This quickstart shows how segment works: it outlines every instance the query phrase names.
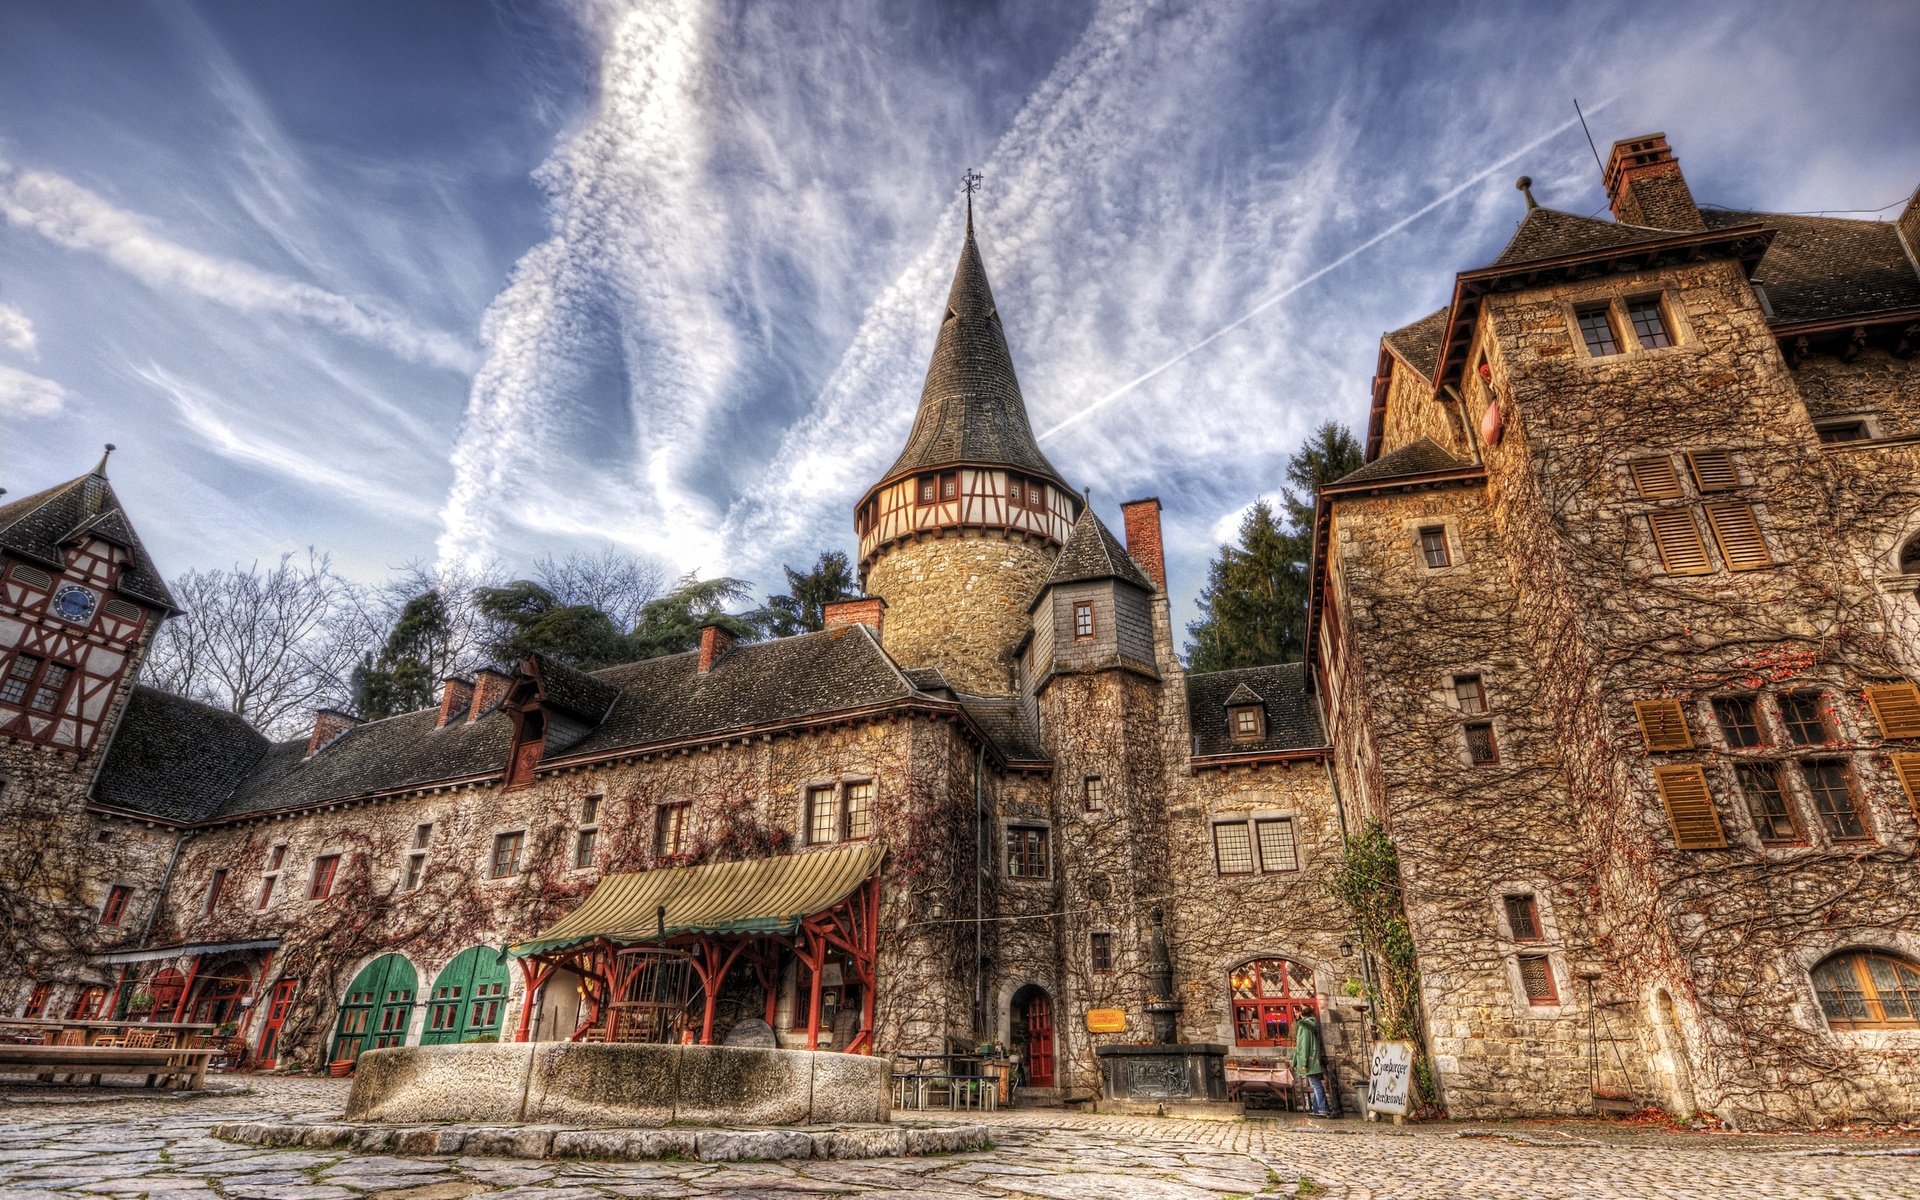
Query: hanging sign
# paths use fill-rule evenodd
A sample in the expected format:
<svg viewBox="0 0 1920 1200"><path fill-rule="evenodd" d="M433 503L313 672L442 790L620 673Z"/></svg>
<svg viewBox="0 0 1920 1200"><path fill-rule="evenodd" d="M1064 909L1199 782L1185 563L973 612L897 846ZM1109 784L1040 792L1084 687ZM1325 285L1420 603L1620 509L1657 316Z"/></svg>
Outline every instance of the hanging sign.
<svg viewBox="0 0 1920 1200"><path fill-rule="evenodd" d="M1086 1014L1086 1027L1090 1033L1120 1033L1126 1031L1127 1023L1125 1009L1089 1009Z"/></svg>
<svg viewBox="0 0 1920 1200"><path fill-rule="evenodd" d="M1413 1045L1410 1041L1388 1041L1375 1043L1371 1060L1368 1108L1374 1112L1403 1115L1408 1111Z"/></svg>

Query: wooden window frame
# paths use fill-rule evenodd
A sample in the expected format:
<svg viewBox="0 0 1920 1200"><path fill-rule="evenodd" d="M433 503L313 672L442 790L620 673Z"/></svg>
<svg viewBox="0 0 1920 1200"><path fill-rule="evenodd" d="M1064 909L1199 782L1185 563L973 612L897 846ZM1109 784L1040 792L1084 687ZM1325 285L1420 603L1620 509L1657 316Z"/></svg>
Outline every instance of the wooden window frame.
<svg viewBox="0 0 1920 1200"><path fill-rule="evenodd" d="M1782 771L1782 763L1773 761L1739 763L1735 765L1736 787L1745 803L1749 818L1761 843L1770 846L1806 844L1806 832ZM1776 814L1768 810L1764 802L1769 796L1778 801L1780 812ZM1749 780L1768 780L1772 787L1758 789L1749 786ZM1784 834L1778 829L1776 822L1783 817L1789 827Z"/></svg>
<svg viewBox="0 0 1920 1200"><path fill-rule="evenodd" d="M1634 702L1633 707L1646 750L1650 752L1666 752L1690 750L1695 746L1686 717L1684 702L1677 699L1651 699Z"/></svg>
<svg viewBox="0 0 1920 1200"><path fill-rule="evenodd" d="M488 865L488 878L494 880L513 878L522 873L521 859L525 849L525 830L497 832L493 839Z"/></svg>
<svg viewBox="0 0 1920 1200"><path fill-rule="evenodd" d="M1671 455L1632 461L1626 465L1638 497L1645 500L1675 499L1685 494Z"/></svg>
<svg viewBox="0 0 1920 1200"><path fill-rule="evenodd" d="M277 886L289 844L282 842L269 848L266 868L262 874L262 885L257 901L255 911L265 911L270 905Z"/></svg>
<svg viewBox="0 0 1920 1200"><path fill-rule="evenodd" d="M840 814L840 836L842 841L868 841L873 835L876 817L877 785L872 778L844 780L840 785L841 795ZM856 789L865 789L860 805L856 806Z"/></svg>
<svg viewBox="0 0 1920 1200"><path fill-rule="evenodd" d="M1049 850L1050 830L1047 826L1024 823L1010 823L1007 827L1007 872L1009 878L1028 879L1046 879L1051 877L1051 856Z"/></svg>
<svg viewBox="0 0 1920 1200"><path fill-rule="evenodd" d="M599 809L604 800L604 793L594 793L583 798L571 865L574 870L588 869L593 866L593 857L597 843Z"/></svg>
<svg viewBox="0 0 1920 1200"><path fill-rule="evenodd" d="M916 478L914 485L915 502L917 506L927 507L938 503L938 477L934 475L923 475Z"/></svg>
<svg viewBox="0 0 1920 1200"><path fill-rule="evenodd" d="M1527 891L1502 894L1502 909L1509 939L1515 943L1526 944L1542 943L1546 941L1545 928L1541 918L1536 895ZM1516 920L1516 914L1524 914L1532 932L1523 934Z"/></svg>
<svg viewBox="0 0 1920 1200"><path fill-rule="evenodd" d="M1815 690L1794 690L1779 694L1776 698L1779 713L1790 743L1796 746L1824 746L1837 741L1837 731L1825 708L1825 693ZM1797 711L1803 705L1809 706L1820 735L1817 741L1802 737L1807 725L1803 712Z"/></svg>
<svg viewBox="0 0 1920 1200"><path fill-rule="evenodd" d="M1711 703L1716 722L1727 745L1733 749L1759 749L1770 745L1757 697L1749 694L1714 697ZM1744 713L1735 713L1734 716L1745 716L1747 720L1729 720L1729 713L1738 706L1744 706ZM1752 741L1743 740L1750 734Z"/></svg>
<svg viewBox="0 0 1920 1200"><path fill-rule="evenodd" d="M1901 753L1890 756L1890 765L1907 798L1915 818L1920 821L1920 753Z"/></svg>
<svg viewBox="0 0 1920 1200"><path fill-rule="evenodd" d="M1084 811L1095 812L1105 811L1107 802L1107 790L1105 778L1099 774L1083 776L1082 787L1082 796Z"/></svg>
<svg viewBox="0 0 1920 1200"><path fill-rule="evenodd" d="M960 498L959 481L959 471L950 471L941 473L938 478L938 500L943 503L956 501Z"/></svg>
<svg viewBox="0 0 1920 1200"><path fill-rule="evenodd" d="M1253 817L1252 823L1252 842L1257 859L1259 872L1264 875L1295 874L1302 869L1297 827L1294 818L1290 816ZM1269 861L1267 843L1263 832L1269 827L1279 827L1285 830L1288 856L1292 860L1284 865L1272 865Z"/></svg>
<svg viewBox="0 0 1920 1200"><path fill-rule="evenodd" d="M1093 602L1089 600L1073 601L1073 637L1076 642L1092 640L1096 635L1096 628Z"/></svg>
<svg viewBox="0 0 1920 1200"><path fill-rule="evenodd" d="M1291 1034L1302 1012L1312 1012L1318 1017L1317 991L1311 980L1312 968L1304 963L1289 959L1266 958L1246 960L1228 971L1230 1011L1235 1046L1288 1048L1293 1044ZM1277 963L1281 986L1279 995L1269 995L1263 964ZM1300 992L1295 992L1295 970L1309 977ZM1276 1022L1285 1030L1284 1037L1266 1037ZM1262 1036L1242 1036L1250 1028Z"/></svg>
<svg viewBox="0 0 1920 1200"><path fill-rule="evenodd" d="M1839 843L1859 843L1874 841L1874 830L1861 803L1850 762L1841 758L1814 757L1798 761L1803 780L1813 803L1813 809L1829 839ZM1839 774L1839 789L1835 789L1815 775L1830 769ZM1837 796L1845 800L1845 809L1822 802ZM1858 832L1845 831L1844 822L1850 817Z"/></svg>
<svg viewBox="0 0 1920 1200"><path fill-rule="evenodd" d="M1814 422L1817 441L1822 445L1843 444L1874 440L1873 424L1866 417L1843 417Z"/></svg>
<svg viewBox="0 0 1920 1200"><path fill-rule="evenodd" d="M1881 739L1897 739L1920 738L1920 687L1911 682L1901 681L1866 686L1863 695L1879 727Z"/></svg>
<svg viewBox="0 0 1920 1200"><path fill-rule="evenodd" d="M1878 949L1861 948L1841 952L1821 961L1809 973L1819 1006L1830 1029L1844 1031L1920 1028L1920 966L1901 955ZM1875 959L1887 961L1907 1013L1906 1017L1887 1017L1886 992L1874 977L1870 962ZM1869 1014L1864 1017L1836 1015L1834 1009L1845 1007L1837 990L1822 984L1836 981L1843 966L1852 975L1852 992ZM1916 976L1910 987L1903 976Z"/></svg>
<svg viewBox="0 0 1920 1200"><path fill-rule="evenodd" d="M224 893L229 874L229 868L221 867L212 872L201 910L201 917L210 916L215 912Z"/></svg>
<svg viewBox="0 0 1920 1200"><path fill-rule="evenodd" d="M1502 759L1498 735L1491 720L1467 722L1461 726L1469 764L1474 767L1489 767L1501 765ZM1486 752L1484 757L1476 753L1475 732L1484 732Z"/></svg>
<svg viewBox="0 0 1920 1200"><path fill-rule="evenodd" d="M1668 816L1670 830L1677 850L1695 850L1725 849L1728 845L1725 830L1702 766L1698 764L1671 764L1654 767L1655 786Z"/></svg>
<svg viewBox="0 0 1920 1200"><path fill-rule="evenodd" d="M1416 532L1416 544L1421 556L1421 561L1427 571L1435 571L1449 569L1454 565L1452 551L1447 528L1444 524L1420 526Z"/></svg>
<svg viewBox="0 0 1920 1200"><path fill-rule="evenodd" d="M331 896L342 856L338 853L316 856L311 869L308 901L325 900Z"/></svg>
<svg viewBox="0 0 1920 1200"><path fill-rule="evenodd" d="M653 824L653 854L655 860L676 857L685 852L686 834L692 806L690 801L664 801L655 805Z"/></svg>
<svg viewBox="0 0 1920 1200"><path fill-rule="evenodd" d="M1255 742L1263 740L1266 736L1265 714L1263 705L1252 704L1248 705L1236 705L1228 709L1228 726L1231 739L1236 742ZM1246 723L1243 718L1251 716L1250 728L1242 728Z"/></svg>
<svg viewBox="0 0 1920 1200"><path fill-rule="evenodd" d="M56 715L64 708L66 698L74 683L77 672L75 665L47 656L16 651L8 659L5 670L0 672L0 703L35 713ZM55 684L46 684L47 675L54 670L64 672ZM18 673L18 664L30 661L34 664L25 674ZM40 702L44 694L50 694L51 700L43 706Z"/></svg>
<svg viewBox="0 0 1920 1200"><path fill-rule="evenodd" d="M1742 486L1738 469L1731 452L1723 449L1704 449L1684 452L1690 477L1697 491L1703 495L1736 490Z"/></svg>
<svg viewBox="0 0 1920 1200"><path fill-rule="evenodd" d="M1451 676L1455 705L1458 711L1467 716L1486 716L1491 712L1483 675L1478 673Z"/></svg>
<svg viewBox="0 0 1920 1200"><path fill-rule="evenodd" d="M805 823L805 844L809 846L833 844L839 840L842 824L837 784L813 784L806 788L803 803L803 812Z"/></svg>
<svg viewBox="0 0 1920 1200"><path fill-rule="evenodd" d="M1577 304L1574 309L1575 326L1588 357L1594 359L1618 357L1625 352L1624 344L1615 325L1611 302ZM1604 338L1598 337L1603 332Z"/></svg>
<svg viewBox="0 0 1920 1200"><path fill-rule="evenodd" d="M420 850L409 853L403 873L402 892L417 890L424 884L426 854Z"/></svg>
<svg viewBox="0 0 1920 1200"><path fill-rule="evenodd" d="M1107 975L1114 973L1114 959L1111 931L1092 931L1089 936L1089 972L1096 975Z"/></svg>
<svg viewBox="0 0 1920 1200"><path fill-rule="evenodd" d="M1250 822L1244 818L1216 820L1211 823L1211 837L1217 876L1223 877L1243 877L1255 875L1257 869L1256 851ZM1222 830L1237 831L1240 838L1244 839L1245 857L1246 864L1244 869L1229 869L1221 840Z"/></svg>
<svg viewBox="0 0 1920 1200"><path fill-rule="evenodd" d="M1557 1007L1561 1002L1550 953L1542 951L1533 951L1516 955L1516 965L1522 992L1530 1007ZM1539 971L1539 981L1543 986L1537 990L1528 977L1529 964L1537 964Z"/></svg>
<svg viewBox="0 0 1920 1200"><path fill-rule="evenodd" d="M1640 349L1645 350L1667 349L1679 344L1663 293L1626 298L1624 305L1626 320ZM1651 309L1655 334L1661 341L1657 344L1649 341L1649 331L1644 328L1639 312Z"/></svg>
<svg viewBox="0 0 1920 1200"><path fill-rule="evenodd" d="M127 908L131 901L133 890L130 885L115 884L110 886L109 893L97 922L102 927L119 927L124 920Z"/></svg>

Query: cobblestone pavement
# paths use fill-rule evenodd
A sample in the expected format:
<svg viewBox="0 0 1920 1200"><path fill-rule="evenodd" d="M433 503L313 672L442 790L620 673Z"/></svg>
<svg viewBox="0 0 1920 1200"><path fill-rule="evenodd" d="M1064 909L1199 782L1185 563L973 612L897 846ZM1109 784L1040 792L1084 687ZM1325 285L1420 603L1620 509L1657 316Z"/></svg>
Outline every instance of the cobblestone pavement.
<svg viewBox="0 0 1920 1200"><path fill-rule="evenodd" d="M940 1157L796 1163L603 1163L352 1155L336 1151L266 1150L220 1142L206 1133L218 1121L339 1112L346 1085L329 1079L260 1078L251 1094L174 1100L133 1096L95 1103L43 1103L44 1094L0 1092L0 1200L80 1200L95 1196L178 1200L454 1200L617 1200L621 1198L775 1200L857 1195L896 1200L925 1197L1104 1198L1215 1200L1251 1195L1424 1200L1532 1198L1920 1198L1920 1140L1692 1135L1587 1124L1434 1125L1400 1129L1351 1121L1315 1124L1292 1120L1217 1122L1035 1112L993 1114L994 1150Z"/></svg>

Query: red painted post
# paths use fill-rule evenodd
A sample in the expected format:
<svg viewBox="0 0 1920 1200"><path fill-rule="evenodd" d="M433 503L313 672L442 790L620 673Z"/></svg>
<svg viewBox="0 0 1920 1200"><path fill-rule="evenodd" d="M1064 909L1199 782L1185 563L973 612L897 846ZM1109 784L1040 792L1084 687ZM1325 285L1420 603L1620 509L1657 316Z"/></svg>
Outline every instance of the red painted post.
<svg viewBox="0 0 1920 1200"><path fill-rule="evenodd" d="M819 1027L821 1011L821 995L825 948L817 932L810 928L806 930L809 952L806 958L811 974L809 996L807 1049L814 1050L818 1048Z"/></svg>
<svg viewBox="0 0 1920 1200"><path fill-rule="evenodd" d="M183 983L180 995L171 1018L172 1022L178 1023L182 1020L192 994L192 990L201 960L201 956L195 956L190 964L189 970Z"/></svg>

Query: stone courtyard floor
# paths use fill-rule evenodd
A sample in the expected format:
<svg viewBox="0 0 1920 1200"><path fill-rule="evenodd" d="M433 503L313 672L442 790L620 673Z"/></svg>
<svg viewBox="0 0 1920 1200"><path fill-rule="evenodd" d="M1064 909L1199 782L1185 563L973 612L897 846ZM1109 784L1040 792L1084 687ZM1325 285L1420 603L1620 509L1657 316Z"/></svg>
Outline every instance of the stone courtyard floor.
<svg viewBox="0 0 1920 1200"><path fill-rule="evenodd" d="M110 1099L0 1089L0 1200L83 1200L92 1197L210 1200L618 1200L622 1198L776 1200L847 1196L902 1200L919 1197L1106 1198L1213 1200L1252 1195L1423 1200L1462 1198L1867 1198L1920 1197L1920 1138L1697 1135L1603 1123L1439 1124L1396 1128L1353 1121L1312 1123L1300 1118L1222 1122L1092 1115L1052 1111L990 1114L995 1149L940 1157L779 1163L606 1163L352 1155L338 1151L265 1150L214 1140L206 1131L219 1122L339 1112L347 1085L331 1079L262 1077L246 1080L252 1093L169 1100L133 1091Z"/></svg>

